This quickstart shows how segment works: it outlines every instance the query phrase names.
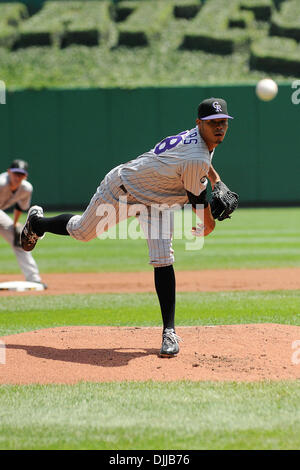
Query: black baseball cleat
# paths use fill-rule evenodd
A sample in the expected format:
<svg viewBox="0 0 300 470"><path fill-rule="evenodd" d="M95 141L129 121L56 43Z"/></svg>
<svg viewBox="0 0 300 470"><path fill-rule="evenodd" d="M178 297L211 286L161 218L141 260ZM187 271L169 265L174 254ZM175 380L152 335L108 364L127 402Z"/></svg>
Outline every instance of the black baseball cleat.
<svg viewBox="0 0 300 470"><path fill-rule="evenodd" d="M39 206L33 206L29 209L26 221L21 234L21 245L24 251L32 251L34 248L38 240L44 237L44 235L40 237L33 231L32 226L32 219L35 217L43 217L43 209Z"/></svg>
<svg viewBox="0 0 300 470"><path fill-rule="evenodd" d="M163 332L162 342L162 346L160 352L160 357L169 357L167 358L175 357L179 352L179 347L178 342L183 340L179 337L179 336L175 334L175 330L171 328L166 328Z"/></svg>

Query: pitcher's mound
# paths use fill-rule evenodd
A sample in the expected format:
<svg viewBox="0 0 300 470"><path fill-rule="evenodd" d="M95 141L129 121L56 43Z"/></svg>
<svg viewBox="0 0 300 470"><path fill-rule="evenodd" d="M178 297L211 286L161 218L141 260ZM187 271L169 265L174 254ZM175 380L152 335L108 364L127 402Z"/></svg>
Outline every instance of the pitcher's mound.
<svg viewBox="0 0 300 470"><path fill-rule="evenodd" d="M81 381L107 382L116 381L143 381L147 380L164 381L184 380L201 381L250 381L296 379L300 379L300 327L275 324L250 324L240 325L189 327L178 327L176 332L185 341L180 344L180 353L176 358L164 359L158 357L161 341L161 328L113 327L60 327L29 332L0 338L5 345L6 364L0 364L0 384L61 383L71 384Z"/></svg>

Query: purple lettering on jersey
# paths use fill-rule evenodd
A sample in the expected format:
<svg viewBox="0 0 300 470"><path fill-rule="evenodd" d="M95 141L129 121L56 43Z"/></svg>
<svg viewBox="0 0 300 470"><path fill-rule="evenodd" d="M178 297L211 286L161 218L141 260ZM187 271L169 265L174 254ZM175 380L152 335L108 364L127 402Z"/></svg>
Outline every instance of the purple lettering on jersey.
<svg viewBox="0 0 300 470"><path fill-rule="evenodd" d="M182 136L180 135L176 135L178 136L170 136L161 141L155 148L154 151L155 154L158 155L164 152L173 148L177 145L182 141Z"/></svg>
<svg viewBox="0 0 300 470"><path fill-rule="evenodd" d="M198 142L197 138L194 137L197 137L197 132L193 132L195 133L190 134L187 139L184 140L184 144L189 144L193 142L196 144Z"/></svg>
<svg viewBox="0 0 300 470"><path fill-rule="evenodd" d="M170 136L164 139L158 144L156 146L154 150L154 154L158 155L177 146L180 142L182 142L183 138L182 136L188 133L188 131L184 131L179 134L175 136ZM192 138L197 136L197 132L193 132L195 133L190 134L187 139L184 140L184 144L188 144L193 142L196 143L199 141L195 138Z"/></svg>

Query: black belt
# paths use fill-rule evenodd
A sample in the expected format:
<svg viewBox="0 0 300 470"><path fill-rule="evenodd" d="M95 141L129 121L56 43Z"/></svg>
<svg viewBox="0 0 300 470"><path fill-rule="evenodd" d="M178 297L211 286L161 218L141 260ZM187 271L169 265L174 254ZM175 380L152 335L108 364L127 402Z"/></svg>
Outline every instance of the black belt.
<svg viewBox="0 0 300 470"><path fill-rule="evenodd" d="M121 184L120 189L122 189L124 193L127 193L128 192L124 185L122 185Z"/></svg>

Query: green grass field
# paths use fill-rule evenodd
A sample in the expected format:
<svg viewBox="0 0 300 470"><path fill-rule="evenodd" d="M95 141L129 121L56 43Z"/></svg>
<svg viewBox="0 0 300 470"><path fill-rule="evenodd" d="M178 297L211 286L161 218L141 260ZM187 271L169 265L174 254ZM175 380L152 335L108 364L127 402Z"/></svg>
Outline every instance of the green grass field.
<svg viewBox="0 0 300 470"><path fill-rule="evenodd" d="M185 381L174 383L81 383L71 386L56 385L42 386L0 386L0 449L212 449L298 449L300 445L300 395L298 382L268 382L252 384L234 383L195 383ZM175 240L176 270L234 268L293 267L300 266L300 220L298 207L277 209L239 209L230 221L220 223L199 252L185 250L186 240ZM74 295L7 297L0 297L0 336L38 329L66 325L122 325L159 326L161 322L158 303L155 294L104 294ZM251 292L177 293L177 325L208 325L268 322L300 325L300 291ZM147 264L146 240L98 240L85 244L63 237L55 237L48 234L33 253L42 272L141 271L153 269ZM0 238L1 260L1 273L19 273L16 262L9 246ZM5 374L5 366L0 364L0 375ZM176 227L178 235L180 222L178 213Z"/></svg>
<svg viewBox="0 0 300 470"><path fill-rule="evenodd" d="M277 209L238 209L230 221L218 222L215 231L206 239L202 250L186 250L186 243L190 243L194 240L182 239L178 238L183 231L181 222L182 218L182 212L176 212L174 248L175 252L175 269L182 270L280 267L300 266L300 208L285 208ZM47 234L34 252L34 256L42 273L55 272L94 272L117 271L140 271L153 270L148 264L148 252L145 239L129 240L118 240L112 239L100 240L96 239L88 243L80 243L74 239ZM1 261L0 273L15 273L19 272L13 253L4 240L0 238ZM190 235L191 222L186 228L187 235ZM50 217L53 213L46 213Z"/></svg>
<svg viewBox="0 0 300 470"><path fill-rule="evenodd" d="M11 449L124 449L256 449L299 449L300 426L299 421L299 409L300 389L297 383L227 384L178 382L174 383L129 383L100 384L82 383L75 386L1 386L0 391L1 409L0 448Z"/></svg>
<svg viewBox="0 0 300 470"><path fill-rule="evenodd" d="M118 294L68 295L33 297L1 298L0 313L0 335L6 335L43 328L70 325L157 326L161 324L159 305L155 294ZM177 293L177 325L194 325L240 324L251 323L276 323L300 325L300 291L267 291L207 293Z"/></svg>

